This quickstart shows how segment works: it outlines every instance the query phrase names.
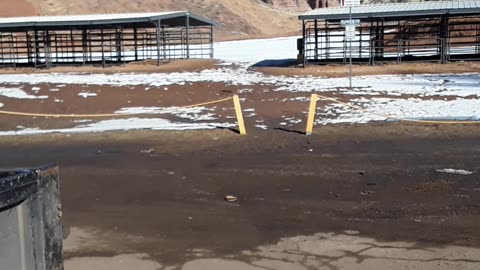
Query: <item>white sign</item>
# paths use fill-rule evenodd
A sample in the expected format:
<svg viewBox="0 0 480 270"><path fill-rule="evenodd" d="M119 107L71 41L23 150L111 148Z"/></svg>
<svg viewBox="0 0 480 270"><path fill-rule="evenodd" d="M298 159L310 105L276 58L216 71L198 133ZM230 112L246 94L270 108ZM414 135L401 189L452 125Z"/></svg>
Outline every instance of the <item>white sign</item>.
<svg viewBox="0 0 480 270"><path fill-rule="evenodd" d="M360 25L360 20L358 19L353 19L351 20L341 20L341 25L345 27L347 25L361 26Z"/></svg>
<svg viewBox="0 0 480 270"><path fill-rule="evenodd" d="M342 0L342 5L343 7L356 6L360 6L360 0Z"/></svg>
<svg viewBox="0 0 480 270"><path fill-rule="evenodd" d="M346 25L345 28L345 36L346 40L354 40L356 37L356 31L355 25Z"/></svg>

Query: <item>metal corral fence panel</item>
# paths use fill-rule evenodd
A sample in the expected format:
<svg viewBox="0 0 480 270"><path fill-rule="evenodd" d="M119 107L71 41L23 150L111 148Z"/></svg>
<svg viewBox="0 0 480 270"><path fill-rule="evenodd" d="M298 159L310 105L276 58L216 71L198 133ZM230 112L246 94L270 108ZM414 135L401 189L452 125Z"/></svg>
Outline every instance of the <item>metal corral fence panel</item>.
<svg viewBox="0 0 480 270"><path fill-rule="evenodd" d="M0 33L0 65L11 66L28 65L38 67L48 67L60 64L76 64L99 63L103 65L111 63L122 63L152 59L159 60L198 58L213 58L213 31L211 27L190 27L187 35L186 27L167 28L162 26L159 30L148 28L125 29L121 28L113 29L78 30L64 31L45 31Z"/></svg>
<svg viewBox="0 0 480 270"><path fill-rule="evenodd" d="M352 59L354 63L366 63L371 64L393 62L399 63L404 61L433 62L446 63L450 61L475 60L480 60L480 19L479 15L453 15L449 14L438 16L431 16L398 18L368 18L360 19L361 23L356 29L356 37L352 42ZM347 63L349 56L349 46L350 42L346 40L344 29L339 20L305 20L303 27L303 52L305 63Z"/></svg>

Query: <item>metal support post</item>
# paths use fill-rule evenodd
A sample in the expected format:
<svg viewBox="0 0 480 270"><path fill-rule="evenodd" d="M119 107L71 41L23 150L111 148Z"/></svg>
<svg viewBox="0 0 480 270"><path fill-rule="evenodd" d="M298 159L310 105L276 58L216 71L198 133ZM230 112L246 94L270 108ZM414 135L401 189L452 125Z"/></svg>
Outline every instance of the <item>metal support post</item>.
<svg viewBox="0 0 480 270"><path fill-rule="evenodd" d="M350 57L349 64L349 88L352 89L352 39L349 40ZM349 10L349 20L352 21L352 8L350 5Z"/></svg>
<svg viewBox="0 0 480 270"><path fill-rule="evenodd" d="M301 54L303 54L303 68L305 68L307 63L307 51L306 53L307 48L306 46L307 42L306 29L306 24L305 20L302 20L302 24L303 46Z"/></svg>
<svg viewBox="0 0 480 270"><path fill-rule="evenodd" d="M187 12L186 21L186 51L187 59L191 58L190 57L190 16Z"/></svg>
<svg viewBox="0 0 480 270"><path fill-rule="evenodd" d="M316 20L314 21L315 33L315 60L318 60L318 52L319 48L318 39L318 20Z"/></svg>
<svg viewBox="0 0 480 270"><path fill-rule="evenodd" d="M102 66L105 67L106 65L105 57L104 42L104 30L102 27L101 32L101 44L102 60Z"/></svg>
<svg viewBox="0 0 480 270"><path fill-rule="evenodd" d="M83 65L85 65L87 61L87 30L84 28L82 31L82 57Z"/></svg>
<svg viewBox="0 0 480 270"><path fill-rule="evenodd" d="M209 38L210 45L209 43L210 49L210 58L212 58L213 60L214 56L213 41L213 27L211 24L210 29L210 35L209 33L210 39Z"/></svg>
<svg viewBox="0 0 480 270"><path fill-rule="evenodd" d="M159 19L156 23L156 27L157 45L157 65L160 65L160 53L161 47L160 49L161 43L161 22Z"/></svg>
<svg viewBox="0 0 480 270"><path fill-rule="evenodd" d="M137 30L137 26L134 26L133 32L134 38L134 47L135 61L138 61L138 43Z"/></svg>

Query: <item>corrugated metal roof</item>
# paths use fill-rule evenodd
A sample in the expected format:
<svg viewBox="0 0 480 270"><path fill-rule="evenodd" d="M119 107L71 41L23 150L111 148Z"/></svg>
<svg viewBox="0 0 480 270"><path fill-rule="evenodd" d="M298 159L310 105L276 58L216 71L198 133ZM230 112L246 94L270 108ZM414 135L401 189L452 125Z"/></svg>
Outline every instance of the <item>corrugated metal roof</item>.
<svg viewBox="0 0 480 270"><path fill-rule="evenodd" d="M394 17L431 15L454 14L480 14L480 0L468 0L466 1L437 1L421 2L399 3L372 5L364 5L352 7L352 17L358 19L372 17ZM299 16L299 20L318 19L345 19L349 17L349 7L338 7L336 8L326 8L313 10Z"/></svg>
<svg viewBox="0 0 480 270"><path fill-rule="evenodd" d="M72 15L64 16L47 16L25 17L0 18L0 28L21 27L29 27L34 26L38 27L47 26L72 26L93 25L116 24L142 22L154 22L154 21L180 18L189 16L192 20L196 20L199 24L208 25L217 25L214 21L198 16L192 14L186 11L173 11L171 12L141 13L109 14Z"/></svg>

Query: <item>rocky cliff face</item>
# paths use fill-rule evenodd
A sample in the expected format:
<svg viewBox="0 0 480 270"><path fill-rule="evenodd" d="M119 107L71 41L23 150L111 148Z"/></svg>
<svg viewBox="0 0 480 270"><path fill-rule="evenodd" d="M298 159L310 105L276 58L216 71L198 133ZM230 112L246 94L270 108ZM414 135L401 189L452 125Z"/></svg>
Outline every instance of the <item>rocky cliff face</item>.
<svg viewBox="0 0 480 270"><path fill-rule="evenodd" d="M338 0L308 0L309 6L313 9L321 8L336 7L340 6L340 1Z"/></svg>
<svg viewBox="0 0 480 270"><path fill-rule="evenodd" d="M273 8L281 10L286 10L291 11L302 12L310 10L311 8L307 0L261 0L267 4L271 5Z"/></svg>
<svg viewBox="0 0 480 270"><path fill-rule="evenodd" d="M179 10L188 10L194 13L217 21L220 25L215 28L215 40L275 37L300 34L301 25L296 15L281 9L280 7L298 9L297 12L309 7L304 0L272 0L269 5L259 0L140 0L0 0L0 9L11 9L11 3L24 2L29 3L38 14L43 15L93 14L100 13L153 12ZM18 17L23 14L14 14Z"/></svg>
<svg viewBox="0 0 480 270"><path fill-rule="evenodd" d="M331 7L338 7L340 4L340 0L261 0L268 4L277 9L289 10L294 11L306 11L312 9ZM385 1L383 0L376 0L378 1ZM375 0L369 0L374 2Z"/></svg>
<svg viewBox="0 0 480 270"><path fill-rule="evenodd" d="M105 13L148 12L179 10L189 10L194 13L210 18L220 23L215 32L217 40L270 37L300 34L301 26L296 14L315 8L334 7L339 5L340 0L181 0L57 0L0 0L0 17L15 16L48 15L86 14ZM408 1L406 0L363 0L368 3Z"/></svg>

